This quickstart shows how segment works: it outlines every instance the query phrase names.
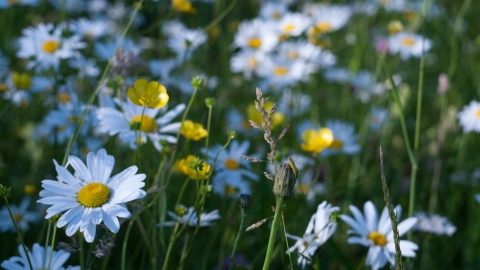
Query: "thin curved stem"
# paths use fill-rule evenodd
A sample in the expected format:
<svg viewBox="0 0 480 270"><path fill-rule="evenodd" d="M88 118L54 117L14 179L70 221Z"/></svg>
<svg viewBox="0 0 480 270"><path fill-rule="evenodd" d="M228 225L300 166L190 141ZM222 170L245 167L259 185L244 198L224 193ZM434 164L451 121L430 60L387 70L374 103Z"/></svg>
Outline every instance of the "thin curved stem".
<svg viewBox="0 0 480 270"><path fill-rule="evenodd" d="M243 233L243 226L246 215L246 213L244 209L241 209L242 216L241 221L241 222L233 248L230 260L230 264L228 269L231 270L234 264L235 255L238 247L238 244Z"/></svg>
<svg viewBox="0 0 480 270"><path fill-rule="evenodd" d="M263 267L262 269L264 270L268 270L269 269L272 257L274 245L275 244L276 234L280 219L282 212L282 206L283 200L280 198L276 198L276 206L274 218L271 230L268 244L267 251Z"/></svg>

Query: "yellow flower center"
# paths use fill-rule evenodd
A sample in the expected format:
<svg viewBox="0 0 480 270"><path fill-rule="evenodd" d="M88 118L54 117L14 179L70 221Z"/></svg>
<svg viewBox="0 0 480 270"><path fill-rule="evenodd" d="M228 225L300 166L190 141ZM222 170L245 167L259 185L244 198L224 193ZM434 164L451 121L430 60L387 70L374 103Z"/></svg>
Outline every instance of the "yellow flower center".
<svg viewBox="0 0 480 270"><path fill-rule="evenodd" d="M85 32L84 32L83 36L86 38L93 38L94 36L93 32L87 31Z"/></svg>
<svg viewBox="0 0 480 270"><path fill-rule="evenodd" d="M64 92L60 92L57 96L57 99L62 103L66 103L70 101L70 97L68 93Z"/></svg>
<svg viewBox="0 0 480 270"><path fill-rule="evenodd" d="M330 148L335 149L339 149L343 147L343 142L340 140L336 139L335 138L329 147Z"/></svg>
<svg viewBox="0 0 480 270"><path fill-rule="evenodd" d="M286 75L288 72L288 68L284 66L278 66L280 67L275 67L273 72L275 75L282 76Z"/></svg>
<svg viewBox="0 0 480 270"><path fill-rule="evenodd" d="M272 18L276 20L280 18L281 16L281 14L277 12L275 12L272 14Z"/></svg>
<svg viewBox="0 0 480 270"><path fill-rule="evenodd" d="M414 20L416 14L414 13L416 12L409 11L405 11L402 15L405 20L409 21L413 21L413 18Z"/></svg>
<svg viewBox="0 0 480 270"><path fill-rule="evenodd" d="M332 27L330 23L328 22L321 22L316 25L317 29L321 32L327 32L332 30Z"/></svg>
<svg viewBox="0 0 480 270"><path fill-rule="evenodd" d="M99 207L105 204L110 199L111 193L110 189L105 184L99 183L90 183L79 190L78 194L77 199L83 206L92 208Z"/></svg>
<svg viewBox="0 0 480 270"><path fill-rule="evenodd" d="M43 50L48 53L52 54L59 48L60 44L58 41L54 40L49 40L43 43Z"/></svg>
<svg viewBox="0 0 480 270"><path fill-rule="evenodd" d="M333 136L333 132L327 128L322 128L318 130L310 129L304 132L302 136L304 143L301 144L301 148L305 151L309 152L318 153L322 152L323 150L331 145L334 140Z"/></svg>
<svg viewBox="0 0 480 270"><path fill-rule="evenodd" d="M299 56L297 52L293 51L289 51L287 54L287 57L290 59L295 59Z"/></svg>
<svg viewBox="0 0 480 270"><path fill-rule="evenodd" d="M18 222L19 221L22 219L22 215L20 214L13 214L13 216L14 220Z"/></svg>
<svg viewBox="0 0 480 270"><path fill-rule="evenodd" d="M260 39L255 37L256 38L251 38L249 41L249 46L255 49L259 48L260 47L262 43Z"/></svg>
<svg viewBox="0 0 480 270"><path fill-rule="evenodd" d="M225 161L225 166L230 170L237 170L239 168L239 164L236 160L228 158Z"/></svg>
<svg viewBox="0 0 480 270"><path fill-rule="evenodd" d="M477 109L476 116L476 117L480 118L480 108L478 111Z"/></svg>
<svg viewBox="0 0 480 270"><path fill-rule="evenodd" d="M256 62L255 58L251 57L249 57L247 61L247 64L249 68L255 68L257 65L257 60Z"/></svg>
<svg viewBox="0 0 480 270"><path fill-rule="evenodd" d="M131 121L132 124L138 123L139 125L141 122L140 130L142 130L144 132L154 132L158 127L156 122L155 119L145 115L143 115L143 119L142 120L142 115L138 115L134 117L133 117Z"/></svg>
<svg viewBox="0 0 480 270"><path fill-rule="evenodd" d="M0 91L2 92L6 92L10 90L6 84L4 84L0 83Z"/></svg>
<svg viewBox="0 0 480 270"><path fill-rule="evenodd" d="M224 189L225 193L225 194L232 195L237 193L237 189L235 187L228 185L226 185Z"/></svg>
<svg viewBox="0 0 480 270"><path fill-rule="evenodd" d="M402 44L405 46L411 46L415 44L415 39L411 37L407 37L402 40Z"/></svg>
<svg viewBox="0 0 480 270"><path fill-rule="evenodd" d="M36 188L35 185L31 184L27 184L29 185L25 185L24 188L24 193L28 195L31 195L35 193L36 192Z"/></svg>
<svg viewBox="0 0 480 270"><path fill-rule="evenodd" d="M373 241L374 245L379 246L386 246L387 242L386 237L380 233L375 231L369 234L368 238Z"/></svg>
<svg viewBox="0 0 480 270"><path fill-rule="evenodd" d="M66 126L58 126L57 129L58 131L62 131L66 130Z"/></svg>
<svg viewBox="0 0 480 270"><path fill-rule="evenodd" d="M295 28L296 27L292 24L287 24L286 26L285 24L283 31L284 29L284 32L288 33L294 30Z"/></svg>
<svg viewBox="0 0 480 270"><path fill-rule="evenodd" d="M309 185L305 184L306 183L302 183L300 184L299 184L297 188L298 192L305 195L309 190Z"/></svg>
<svg viewBox="0 0 480 270"><path fill-rule="evenodd" d="M16 88L20 90L25 90L29 89L32 85L31 77L28 74L24 73L13 72L12 75L12 81Z"/></svg>

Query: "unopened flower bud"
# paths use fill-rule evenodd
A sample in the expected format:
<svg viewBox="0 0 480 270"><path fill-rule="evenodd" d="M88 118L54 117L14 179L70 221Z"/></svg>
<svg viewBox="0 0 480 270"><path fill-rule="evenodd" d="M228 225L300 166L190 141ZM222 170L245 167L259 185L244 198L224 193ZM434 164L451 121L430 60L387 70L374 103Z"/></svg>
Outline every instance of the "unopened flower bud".
<svg viewBox="0 0 480 270"><path fill-rule="evenodd" d="M387 27L390 34L395 34L403 30L403 26L401 22L397 20L394 20L389 22Z"/></svg>
<svg viewBox="0 0 480 270"><path fill-rule="evenodd" d="M198 89L203 88L204 83L204 79L200 78L199 76L195 76L192 80L191 83L194 88L194 89Z"/></svg>
<svg viewBox="0 0 480 270"><path fill-rule="evenodd" d="M292 159L289 156L289 163L282 164L278 170L275 176L275 180L274 184L273 191L276 197L285 200L289 199L292 195L294 191L294 187L296 182L297 176L298 171Z"/></svg>
<svg viewBox="0 0 480 270"><path fill-rule="evenodd" d="M251 203L251 199L250 195L246 194L241 194L238 199L239 205L243 210L247 210L250 207Z"/></svg>
<svg viewBox="0 0 480 270"><path fill-rule="evenodd" d="M210 97L211 98L206 98L205 101L206 105L208 108L212 108L215 105L216 101L215 99Z"/></svg>
<svg viewBox="0 0 480 270"><path fill-rule="evenodd" d="M11 197L11 188L7 188L2 185L0 185L0 196L5 197Z"/></svg>

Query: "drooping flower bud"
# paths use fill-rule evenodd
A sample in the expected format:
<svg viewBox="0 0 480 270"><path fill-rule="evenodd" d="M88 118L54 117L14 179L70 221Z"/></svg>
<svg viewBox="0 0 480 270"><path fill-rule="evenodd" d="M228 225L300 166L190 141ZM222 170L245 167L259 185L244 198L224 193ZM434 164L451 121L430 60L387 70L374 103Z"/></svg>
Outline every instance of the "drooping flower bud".
<svg viewBox="0 0 480 270"><path fill-rule="evenodd" d="M294 192L294 187L296 182L298 170L293 161L289 156L289 163L282 164L278 170L275 176L273 191L276 197L283 200L287 200L291 197Z"/></svg>
<svg viewBox="0 0 480 270"><path fill-rule="evenodd" d="M246 194L241 194L238 199L239 205L243 210L247 210L250 207L251 203L251 199L250 195Z"/></svg>

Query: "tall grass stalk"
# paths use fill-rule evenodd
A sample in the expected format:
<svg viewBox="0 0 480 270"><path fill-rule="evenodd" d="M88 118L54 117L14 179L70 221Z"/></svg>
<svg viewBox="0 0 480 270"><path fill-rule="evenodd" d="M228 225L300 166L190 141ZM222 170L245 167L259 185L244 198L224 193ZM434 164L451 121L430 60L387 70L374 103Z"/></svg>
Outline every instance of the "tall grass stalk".
<svg viewBox="0 0 480 270"><path fill-rule="evenodd" d="M383 154L381 145L379 149L380 157L381 179L383 193L385 202L387 207L391 222L394 239L396 255L396 263L395 270L403 270L402 262L402 258L399 241L398 221L396 213L393 210L391 199L386 181L384 170L383 158Z"/></svg>

